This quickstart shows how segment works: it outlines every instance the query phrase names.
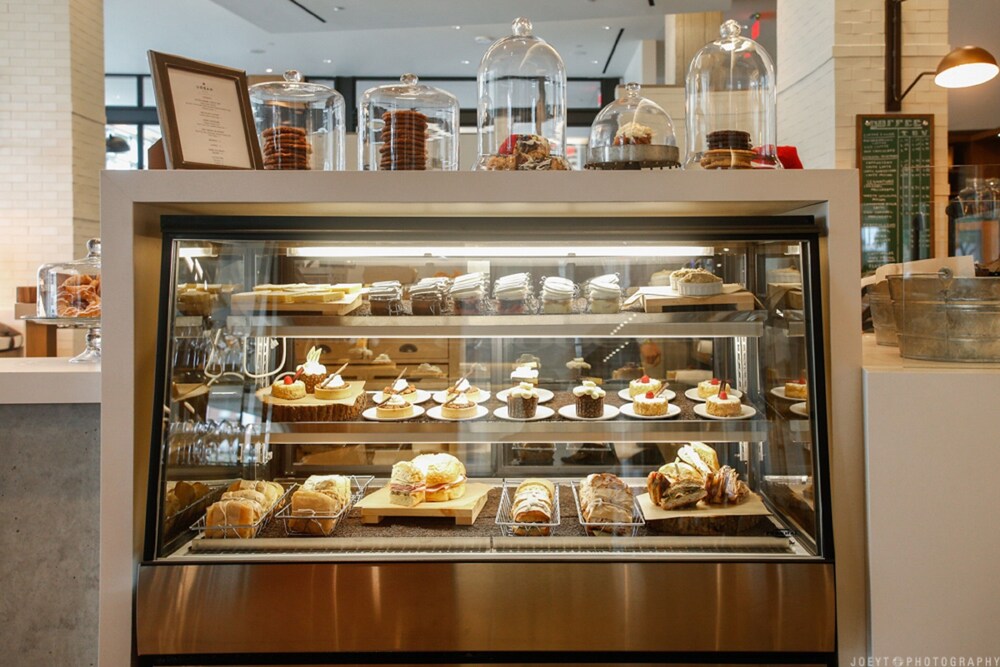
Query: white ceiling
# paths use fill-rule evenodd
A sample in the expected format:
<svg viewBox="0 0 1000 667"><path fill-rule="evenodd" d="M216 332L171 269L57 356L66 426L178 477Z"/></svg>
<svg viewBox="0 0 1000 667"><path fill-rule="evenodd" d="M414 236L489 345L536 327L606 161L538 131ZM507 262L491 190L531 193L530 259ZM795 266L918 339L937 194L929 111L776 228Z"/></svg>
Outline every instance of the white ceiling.
<svg viewBox="0 0 1000 667"><path fill-rule="evenodd" d="M570 77L622 76L640 40L664 38L664 14L730 9L731 0L655 0L654 7L646 0L345 0L105 0L105 61L107 73L148 73L146 51L151 49L243 69L252 74L297 69L314 76L393 76L409 70L425 78L437 76L475 76L480 59L489 44L477 44L475 37L499 38L510 33L510 20L520 15L528 16L535 26L535 33L553 45L565 60ZM625 30L605 73L602 73L620 29ZM298 6L296 2L326 20L321 22Z"/></svg>

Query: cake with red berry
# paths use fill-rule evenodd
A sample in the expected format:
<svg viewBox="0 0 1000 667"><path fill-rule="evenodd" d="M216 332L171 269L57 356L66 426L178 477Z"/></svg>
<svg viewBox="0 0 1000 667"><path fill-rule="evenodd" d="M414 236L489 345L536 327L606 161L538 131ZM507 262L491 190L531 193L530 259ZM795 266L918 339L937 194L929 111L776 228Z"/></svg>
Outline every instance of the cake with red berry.
<svg viewBox="0 0 1000 667"><path fill-rule="evenodd" d="M742 415L742 405L740 399L729 395L723 386L717 395L709 396L706 400L706 412L710 415L720 417L737 417Z"/></svg>
<svg viewBox="0 0 1000 667"><path fill-rule="evenodd" d="M650 377L646 374L641 377L630 381L629 386L629 394L631 398L651 392L655 393L659 392L663 385L661 381Z"/></svg>
<svg viewBox="0 0 1000 667"><path fill-rule="evenodd" d="M635 414L643 416L664 416L668 414L669 406L668 400L664 395L659 395L653 391L649 391L634 397L633 404L633 409Z"/></svg>
<svg viewBox="0 0 1000 667"><path fill-rule="evenodd" d="M711 379L700 382L697 387L697 393L700 398L706 399L710 396L718 394L720 390L720 379L712 377Z"/></svg>
<svg viewBox="0 0 1000 667"><path fill-rule="evenodd" d="M808 397L808 385L805 378L801 378L796 381L789 381L785 383L785 396L790 399L794 398L806 400Z"/></svg>

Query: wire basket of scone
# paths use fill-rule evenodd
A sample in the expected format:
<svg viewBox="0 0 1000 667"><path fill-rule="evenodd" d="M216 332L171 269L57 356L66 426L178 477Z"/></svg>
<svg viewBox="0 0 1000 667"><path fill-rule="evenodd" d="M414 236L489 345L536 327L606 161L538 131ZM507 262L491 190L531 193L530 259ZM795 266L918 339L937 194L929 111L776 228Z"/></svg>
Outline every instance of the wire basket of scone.
<svg viewBox="0 0 1000 667"><path fill-rule="evenodd" d="M176 525L186 526L203 510L213 496L230 484L231 480L220 481L172 481L167 483L163 507L164 531L169 531Z"/></svg>
<svg viewBox="0 0 1000 667"><path fill-rule="evenodd" d="M248 480L238 479L231 484L218 501L208 507L205 514L190 528L208 539L247 539L255 537L265 527L277 510L284 506L290 494L290 489L286 489L279 483L260 480Z"/></svg>
<svg viewBox="0 0 1000 667"><path fill-rule="evenodd" d="M367 488L374 478L369 476L313 475L300 484L296 484L291 487L291 501L280 509L276 516L283 522L286 534L290 536L312 536L329 537L348 514L355 503L364 495Z"/></svg>
<svg viewBox="0 0 1000 667"><path fill-rule="evenodd" d="M589 536L636 536L640 527L646 523L633 491L624 480L610 473L594 473L578 483L571 483L579 521Z"/></svg>
<svg viewBox="0 0 1000 667"><path fill-rule="evenodd" d="M551 535L560 524L560 507L558 486L546 479L530 478L522 480L504 480L500 492L500 498L495 522L503 536L534 536L538 537Z"/></svg>

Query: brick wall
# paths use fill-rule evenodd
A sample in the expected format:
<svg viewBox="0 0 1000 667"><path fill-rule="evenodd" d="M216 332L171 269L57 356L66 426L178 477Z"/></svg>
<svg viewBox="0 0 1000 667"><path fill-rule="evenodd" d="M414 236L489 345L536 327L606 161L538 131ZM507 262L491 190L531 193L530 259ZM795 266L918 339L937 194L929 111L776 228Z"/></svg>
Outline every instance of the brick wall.
<svg viewBox="0 0 1000 667"><path fill-rule="evenodd" d="M856 114L884 113L884 5L882 0L840 0L804 3L799 0L778 0L778 38L780 44L778 70L778 138L780 143L797 145L806 168L856 168ZM902 5L903 39L903 63L902 80L904 89L921 71L934 69L941 57L948 52L948 0L910 0ZM935 164L939 167L947 166L948 94L925 77L909 94L903 104L902 113L935 114ZM938 210L935 254L947 255L946 220L942 210ZM935 189L938 193L947 192L946 169L937 169ZM795 39L804 35L810 39Z"/></svg>
<svg viewBox="0 0 1000 667"><path fill-rule="evenodd" d="M99 233L99 173L103 166L103 3L98 0L13 0L0 3L0 321L10 322L15 286L34 283L38 266L46 262L70 259L82 253L82 239Z"/></svg>

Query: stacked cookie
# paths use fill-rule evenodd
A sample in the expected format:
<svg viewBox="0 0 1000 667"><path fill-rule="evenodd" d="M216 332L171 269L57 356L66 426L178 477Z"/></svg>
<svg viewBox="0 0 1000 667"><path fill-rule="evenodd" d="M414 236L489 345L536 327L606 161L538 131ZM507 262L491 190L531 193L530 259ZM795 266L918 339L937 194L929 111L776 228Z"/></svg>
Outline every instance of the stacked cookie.
<svg viewBox="0 0 1000 667"><path fill-rule="evenodd" d="M262 150L265 169L292 170L307 170L311 168L310 164L312 148L304 128L286 126L266 128L261 135Z"/></svg>
<svg viewBox="0 0 1000 667"><path fill-rule="evenodd" d="M748 132L733 130L721 130L708 133L707 138L709 149L702 157L700 163L704 169L751 169L754 156Z"/></svg>
<svg viewBox="0 0 1000 667"><path fill-rule="evenodd" d="M415 110L397 110L384 112L382 116L384 124L381 134L382 145L380 149L380 170L425 170L427 161L426 139L427 135L427 116Z"/></svg>

